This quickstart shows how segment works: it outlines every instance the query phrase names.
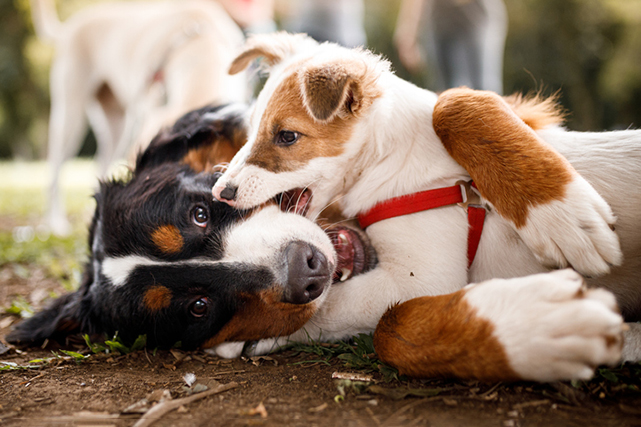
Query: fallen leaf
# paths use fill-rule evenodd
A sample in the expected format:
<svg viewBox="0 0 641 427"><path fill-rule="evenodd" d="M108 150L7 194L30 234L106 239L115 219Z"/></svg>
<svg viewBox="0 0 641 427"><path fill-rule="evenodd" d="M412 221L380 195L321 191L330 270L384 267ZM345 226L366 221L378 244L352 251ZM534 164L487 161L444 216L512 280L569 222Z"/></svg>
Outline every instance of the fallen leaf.
<svg viewBox="0 0 641 427"><path fill-rule="evenodd" d="M170 400L172 400L171 393L166 389L157 389L148 394L146 398L149 402L153 403L154 402L162 402Z"/></svg>
<svg viewBox="0 0 641 427"><path fill-rule="evenodd" d="M251 416L258 415L260 415L262 419L263 418L267 418L268 414L266 409L263 403L262 402L254 408L252 409L247 414Z"/></svg>
<svg viewBox="0 0 641 427"><path fill-rule="evenodd" d="M250 357L249 359L253 365L257 366L261 366L260 365L262 361L266 361L273 362L274 366L278 366L278 361L268 356L258 356L254 357Z"/></svg>
<svg viewBox="0 0 641 427"><path fill-rule="evenodd" d="M174 349L170 349L170 353L173 355L177 362L185 358L186 354L183 352L179 350Z"/></svg>
<svg viewBox="0 0 641 427"><path fill-rule="evenodd" d="M316 407L310 408L309 407L308 412L313 413L318 413L324 411L328 406L327 402L322 404Z"/></svg>

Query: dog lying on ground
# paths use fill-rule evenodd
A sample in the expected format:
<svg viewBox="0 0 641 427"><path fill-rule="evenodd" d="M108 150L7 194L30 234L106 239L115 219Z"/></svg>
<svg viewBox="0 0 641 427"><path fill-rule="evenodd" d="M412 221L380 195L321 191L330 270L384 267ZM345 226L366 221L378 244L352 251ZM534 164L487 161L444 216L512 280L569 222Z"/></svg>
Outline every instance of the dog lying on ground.
<svg viewBox="0 0 641 427"><path fill-rule="evenodd" d="M333 44L319 44L305 36L282 34L253 37L232 65L231 73L243 70L254 58L263 57L270 67L270 75L252 113L248 141L213 188L213 196L239 209L250 209L282 194L298 197L297 211L313 219L328 205L336 203L347 217L358 217L380 258L377 268L333 288L304 332L315 339L338 339L376 329L375 344L379 357L413 376L452 375L500 379L521 378L541 380L590 377L594 365L618 361L622 326L614 312L614 297L604 290L583 290L579 274L567 271L544 274L552 267L573 266L577 271L595 277L587 283L612 291L626 320L641 318L641 290L638 277L641 249L641 192L641 130L606 133L570 133L559 126L561 120L550 101L505 100L491 93L459 89L437 95L403 81L390 72L388 62L363 50L349 50ZM421 205L413 193L439 189L457 192L458 183L471 177L483 198L476 202L489 207L476 257L468 257L468 212L450 201L451 206L406 212L397 201ZM640 325L634 325L623 354L626 359L641 359ZM402 216L386 216L390 210L402 210ZM612 230L615 219L608 202L617 216L617 234ZM488 283L464 287L487 279ZM391 304L407 301L387 311ZM489 279L523 277L509 280Z"/></svg>
<svg viewBox="0 0 641 427"><path fill-rule="evenodd" d="M214 171L215 165L229 161L246 140L245 107L237 103L222 107L208 107L189 113L171 128L159 134L138 158L130 179L102 182L96 196L97 206L91 225L89 238L90 254L79 290L54 300L51 306L19 324L7 337L8 342L38 345L47 339L60 340L76 332L117 334L130 343L142 334L147 334L149 346L169 347L180 341L185 349L207 348L225 341L251 340L294 333L309 319L325 296L337 264L332 242L343 234L353 240L360 239L357 231L338 226L325 231L299 215L283 212L277 204L252 212L238 211L212 198L211 189L220 173ZM356 274L372 267L377 259L364 238Z"/></svg>
<svg viewBox="0 0 641 427"><path fill-rule="evenodd" d="M51 169L51 179L47 222L56 234L66 234L69 229L59 188L59 174L64 161L77 154L86 132L88 121L96 137L100 175L104 176L112 162L126 156L133 145L149 142L162 126L170 125L187 112L213 102L246 101L248 89L244 76L228 76L227 70L235 52L242 45L244 37L240 29L217 2L205 0L150 2L124 2L101 4L83 9L61 24L57 17L52 0L31 0L38 37L55 43L56 52L50 75L51 111L49 126L48 159Z"/></svg>
<svg viewBox="0 0 641 427"><path fill-rule="evenodd" d="M338 224L324 230L300 215L285 212L298 209L298 199L285 197L253 211L238 211L211 199L211 187L220 174L212 172L212 166L229 160L245 140L244 111L239 106L205 108L184 116L173 128L160 134L139 158L130 180L106 182L101 185L89 240L91 255L79 290L55 300L51 306L19 324L6 339L12 343L39 344L47 339L62 339L73 332L115 334L131 342L140 334L147 334L149 345L167 347L180 340L185 349L202 348L222 352L239 346L233 343L287 335L304 342L318 319L328 325L326 300L332 300L332 293L349 287L375 266L377 258L368 239L362 233ZM601 334L617 339L621 318L612 312L615 300L608 293L582 290L581 278L568 270L555 273L505 281L491 281L467 290L466 297L491 298L494 304L510 306L531 317L523 322L499 321L485 322L466 311L462 291L452 296L432 297L432 311L423 312L407 323L409 329L419 321L443 333L435 337L428 355L435 375L486 378L523 378L541 380L574 377L580 365L583 378L591 374L593 364L615 361L619 357L618 345L603 349ZM558 353L549 367L541 368L537 349L553 319L570 315L581 315L568 323L568 329L549 341L575 341L583 345L587 339L576 333L580 322L585 333L596 332L595 345L606 353L596 360L573 351ZM531 358L529 372L509 370L513 359L500 359L501 345L491 333L493 327L503 325L522 338L523 353ZM253 351L259 351L272 341L263 339ZM357 321L362 313L352 312L348 321ZM344 305L336 305L338 313L345 313ZM345 320L336 318L338 328Z"/></svg>

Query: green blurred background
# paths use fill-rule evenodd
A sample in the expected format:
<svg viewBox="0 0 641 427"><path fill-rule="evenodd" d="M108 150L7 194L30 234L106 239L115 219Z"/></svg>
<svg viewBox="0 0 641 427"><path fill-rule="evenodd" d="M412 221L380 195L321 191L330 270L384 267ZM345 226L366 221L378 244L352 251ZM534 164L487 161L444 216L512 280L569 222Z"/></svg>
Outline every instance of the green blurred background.
<svg viewBox="0 0 641 427"><path fill-rule="evenodd" d="M641 0L506 0L510 21L505 56L504 80L506 93L538 91L548 95L560 90L561 101L569 112L567 127L576 130L600 130L639 127L641 123ZM48 74L53 48L37 40L33 32L28 0L0 0L0 158L40 159L44 157L49 107L48 88ZM423 81L422 76L410 75L399 63L391 38L396 21L400 0L365 0L369 48L390 58L399 75L417 82ZM96 0L58 0L58 10L62 19ZM82 152L89 156L93 149L92 138L88 137Z"/></svg>

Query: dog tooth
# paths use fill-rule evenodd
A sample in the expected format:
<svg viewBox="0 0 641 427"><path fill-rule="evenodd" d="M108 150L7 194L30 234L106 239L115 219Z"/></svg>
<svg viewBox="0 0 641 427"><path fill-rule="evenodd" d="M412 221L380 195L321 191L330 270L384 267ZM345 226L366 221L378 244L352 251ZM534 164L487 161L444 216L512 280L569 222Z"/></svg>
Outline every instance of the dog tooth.
<svg viewBox="0 0 641 427"><path fill-rule="evenodd" d="M344 268L340 271L342 271L342 275L340 279L341 282L343 282L350 278L352 272L351 270L347 268Z"/></svg>
<svg viewBox="0 0 641 427"><path fill-rule="evenodd" d="M345 246L349 244L349 240L347 238L344 234L340 233L339 235L339 239L340 239L342 245Z"/></svg>

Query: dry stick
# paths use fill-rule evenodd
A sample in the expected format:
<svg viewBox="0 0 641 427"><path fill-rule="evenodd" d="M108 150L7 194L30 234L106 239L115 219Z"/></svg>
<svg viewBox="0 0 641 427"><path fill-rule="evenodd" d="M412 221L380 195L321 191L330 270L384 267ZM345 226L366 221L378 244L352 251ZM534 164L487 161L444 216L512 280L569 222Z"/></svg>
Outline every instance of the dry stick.
<svg viewBox="0 0 641 427"><path fill-rule="evenodd" d="M237 382L231 382L231 383L220 385L212 389L184 398L166 401L155 406L146 413L135 423L133 427L146 427L158 420L164 415L182 406L212 395L222 393L238 386Z"/></svg>

